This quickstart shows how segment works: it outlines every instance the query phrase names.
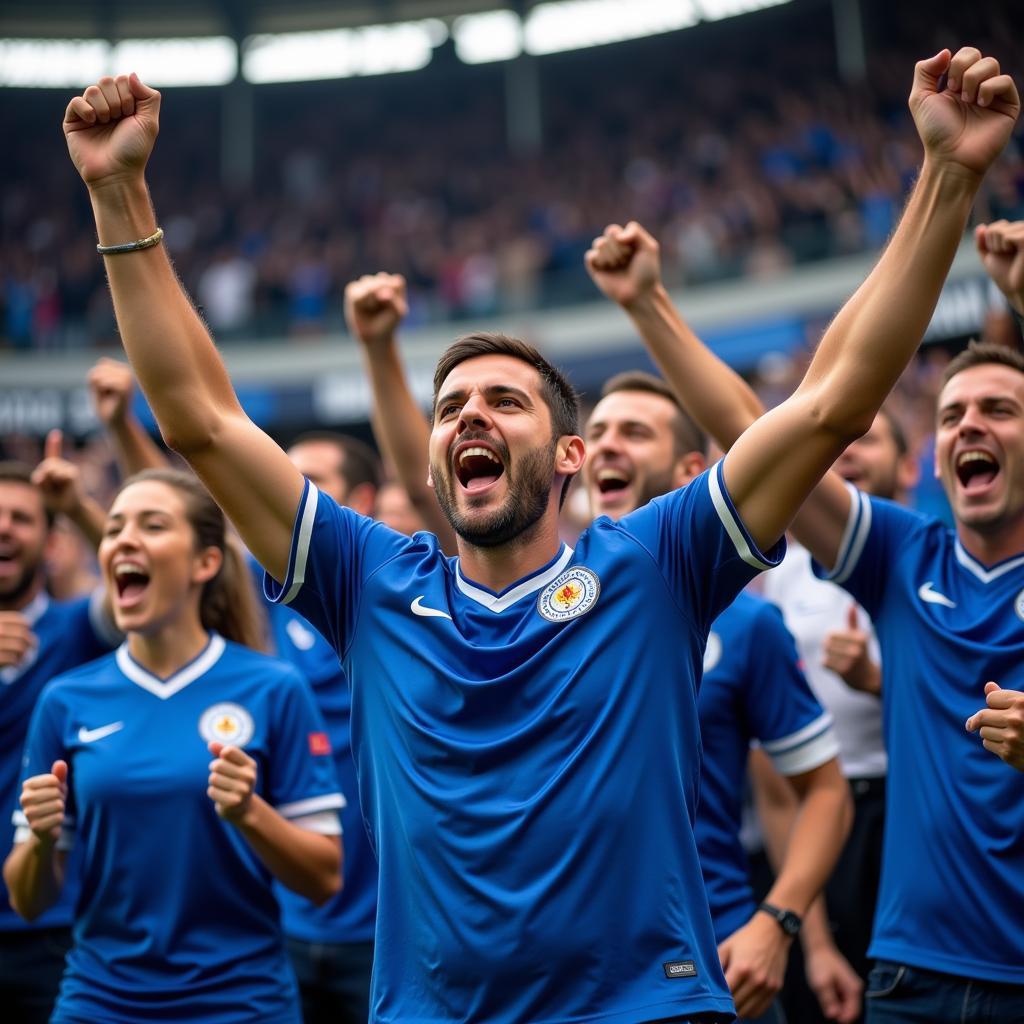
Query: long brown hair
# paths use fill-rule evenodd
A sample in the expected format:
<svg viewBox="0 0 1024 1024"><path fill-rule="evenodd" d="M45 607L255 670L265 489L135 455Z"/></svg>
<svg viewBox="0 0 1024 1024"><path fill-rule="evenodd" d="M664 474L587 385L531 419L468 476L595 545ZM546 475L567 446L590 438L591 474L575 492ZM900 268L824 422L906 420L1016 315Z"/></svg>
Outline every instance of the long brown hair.
<svg viewBox="0 0 1024 1024"><path fill-rule="evenodd" d="M193 531L197 551L213 546L221 550L223 557L221 568L215 576L204 584L200 602L200 619L204 629L216 631L227 639L259 651L267 650L266 621L240 542L228 530L224 514L197 478L183 471L162 468L145 470L130 477L120 487L118 493L135 483L150 481L160 482L174 489L183 497L186 517Z"/></svg>

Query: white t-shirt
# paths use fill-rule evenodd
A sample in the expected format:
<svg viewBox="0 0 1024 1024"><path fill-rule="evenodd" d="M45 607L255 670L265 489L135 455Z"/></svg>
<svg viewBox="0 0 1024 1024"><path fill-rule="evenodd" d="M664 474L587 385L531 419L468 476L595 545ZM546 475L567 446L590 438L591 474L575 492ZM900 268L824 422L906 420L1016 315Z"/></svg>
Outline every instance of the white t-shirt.
<svg viewBox="0 0 1024 1024"><path fill-rule="evenodd" d="M844 775L849 778L883 777L887 771L887 760L882 733L881 701L875 697L852 689L835 673L823 666L823 646L827 632L848 629L848 614L853 598L837 585L819 579L812 573L810 552L792 541L783 563L763 576L763 595L781 609L788 628L795 638L808 682L819 701L832 715L840 749L839 759ZM872 627L869 648L872 659L881 664L878 644ZM858 605L858 614L862 627L871 625L866 612Z"/></svg>

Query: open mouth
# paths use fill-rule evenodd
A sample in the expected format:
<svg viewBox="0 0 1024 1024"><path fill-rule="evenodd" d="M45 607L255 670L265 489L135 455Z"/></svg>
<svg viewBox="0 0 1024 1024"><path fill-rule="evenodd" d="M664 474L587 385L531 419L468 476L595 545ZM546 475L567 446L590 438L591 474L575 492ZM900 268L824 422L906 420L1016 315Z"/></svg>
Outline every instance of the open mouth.
<svg viewBox="0 0 1024 1024"><path fill-rule="evenodd" d="M604 467L595 472L595 483L601 495L615 494L626 490L631 482L630 475L623 470L611 467Z"/></svg>
<svg viewBox="0 0 1024 1024"><path fill-rule="evenodd" d="M119 604L124 605L134 604L142 597L150 582L150 576L142 567L127 563L123 563L115 567L113 575Z"/></svg>
<svg viewBox="0 0 1024 1024"><path fill-rule="evenodd" d="M988 453L980 451L968 451L960 454L957 458L955 464L955 471L959 482L968 495L982 491L990 485L1000 471L1000 467L996 459Z"/></svg>
<svg viewBox="0 0 1024 1024"><path fill-rule="evenodd" d="M454 460L454 471L457 479L463 488L470 493L482 491L497 481L505 473L505 468L499 456L490 448L480 445L468 445L456 453Z"/></svg>

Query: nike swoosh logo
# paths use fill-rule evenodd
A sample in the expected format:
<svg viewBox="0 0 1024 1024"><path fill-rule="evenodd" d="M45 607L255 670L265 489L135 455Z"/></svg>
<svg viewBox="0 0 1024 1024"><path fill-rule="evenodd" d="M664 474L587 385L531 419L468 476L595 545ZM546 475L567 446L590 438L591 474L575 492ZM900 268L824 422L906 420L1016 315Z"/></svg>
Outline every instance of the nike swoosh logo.
<svg viewBox="0 0 1024 1024"><path fill-rule="evenodd" d="M79 741L83 743L91 743L117 732L124 728L124 722L116 722L94 729L80 728L78 734Z"/></svg>
<svg viewBox="0 0 1024 1024"><path fill-rule="evenodd" d="M937 604L949 608L956 608L957 604L945 595L933 589L932 581L928 581L918 589L918 595L921 600L927 603Z"/></svg>
<svg viewBox="0 0 1024 1024"><path fill-rule="evenodd" d="M445 618L451 620L451 616L447 612L422 605L421 603L425 595L420 595L412 601L410 606L411 610L415 615L423 617L436 617Z"/></svg>

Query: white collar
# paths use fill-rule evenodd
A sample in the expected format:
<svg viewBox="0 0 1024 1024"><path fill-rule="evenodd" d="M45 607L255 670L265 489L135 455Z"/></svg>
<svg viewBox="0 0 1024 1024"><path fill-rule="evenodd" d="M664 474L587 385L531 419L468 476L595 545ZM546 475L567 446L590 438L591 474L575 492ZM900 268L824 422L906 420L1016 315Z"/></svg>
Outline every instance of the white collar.
<svg viewBox="0 0 1024 1024"><path fill-rule="evenodd" d="M497 594L468 582L462 574L460 565L457 561L456 583L461 593L494 613L500 613L523 598L540 590L557 577L563 570L573 555L573 548L563 543L561 552L549 566L538 573L523 580L501 593Z"/></svg>
<svg viewBox="0 0 1024 1024"><path fill-rule="evenodd" d="M963 547L958 538L955 543L955 554L957 561L974 575L982 582L987 584L1007 573L1024 565L1024 554L1012 558L1008 560L997 564L992 569L987 569Z"/></svg>
<svg viewBox="0 0 1024 1024"><path fill-rule="evenodd" d="M219 634L213 633L207 645L199 655L164 681L140 665L129 653L127 641L118 648L116 654L117 666L128 679L159 698L165 700L172 696L209 671L219 660L225 649L225 641Z"/></svg>
<svg viewBox="0 0 1024 1024"><path fill-rule="evenodd" d="M39 593L23 608L19 610L21 615L24 616L30 625L34 626L50 607L50 599L48 594L45 589L41 589Z"/></svg>

